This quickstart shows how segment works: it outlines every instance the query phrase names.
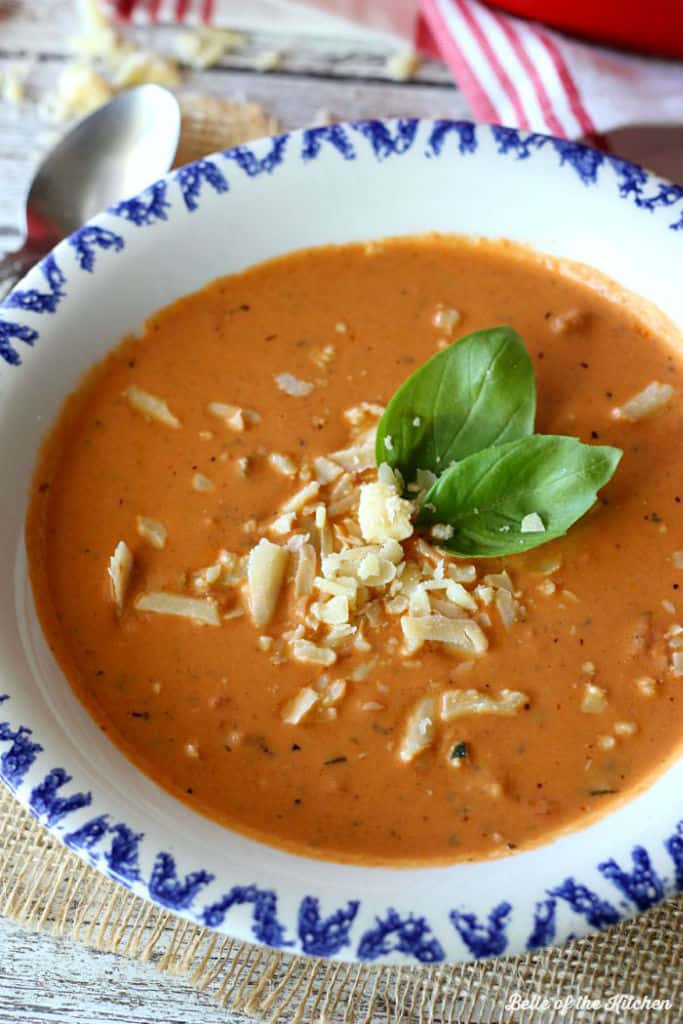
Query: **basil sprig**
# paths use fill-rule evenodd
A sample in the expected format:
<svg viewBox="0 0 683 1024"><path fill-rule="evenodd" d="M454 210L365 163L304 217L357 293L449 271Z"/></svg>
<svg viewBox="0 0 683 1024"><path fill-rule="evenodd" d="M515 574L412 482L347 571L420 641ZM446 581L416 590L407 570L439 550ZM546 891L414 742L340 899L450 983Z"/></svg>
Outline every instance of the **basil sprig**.
<svg viewBox="0 0 683 1024"><path fill-rule="evenodd" d="M379 425L376 448L377 463L387 462L401 473L408 486L415 481L418 469L431 471L438 477L422 500L417 525L446 527L436 544L454 554L469 557L498 557L526 551L561 536L596 503L597 491L611 479L623 453L617 448L584 444L572 437L534 434L535 384L530 360L520 337L509 328L501 327L473 333L427 362L407 380L390 401Z"/></svg>
<svg viewBox="0 0 683 1024"><path fill-rule="evenodd" d="M475 332L436 355L408 378L391 399L379 424L376 446L377 464L385 463L400 470L406 483L414 482L418 468L440 474L453 462L490 446L508 442L533 434L536 405L536 392L533 370L528 353L520 337L512 328L502 326Z"/></svg>

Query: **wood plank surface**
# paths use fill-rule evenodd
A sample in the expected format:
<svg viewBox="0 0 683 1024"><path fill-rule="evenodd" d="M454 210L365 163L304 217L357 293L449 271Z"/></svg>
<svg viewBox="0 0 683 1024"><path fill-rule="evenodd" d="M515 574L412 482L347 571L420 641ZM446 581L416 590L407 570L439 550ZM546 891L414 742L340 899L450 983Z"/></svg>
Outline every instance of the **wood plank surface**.
<svg viewBox="0 0 683 1024"><path fill-rule="evenodd" d="M243 1024L250 1019L241 1014L233 1014L218 1006L208 995L198 992L182 979L161 975L151 966L110 954L100 953L41 934L34 933L7 921L0 921L0 1021L4 1024Z"/></svg>

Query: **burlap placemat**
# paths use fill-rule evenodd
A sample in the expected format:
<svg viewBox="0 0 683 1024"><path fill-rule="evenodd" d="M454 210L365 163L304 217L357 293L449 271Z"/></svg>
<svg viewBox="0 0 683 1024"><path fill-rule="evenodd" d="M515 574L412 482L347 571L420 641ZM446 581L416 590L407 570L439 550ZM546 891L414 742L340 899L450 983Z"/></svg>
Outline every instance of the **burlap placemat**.
<svg viewBox="0 0 683 1024"><path fill-rule="evenodd" d="M181 133L175 165L180 166L214 152L239 145L249 140L275 133L278 129L277 121L257 104L229 100L214 96L188 94L180 97L182 116Z"/></svg>
<svg viewBox="0 0 683 1024"><path fill-rule="evenodd" d="M135 896L85 864L42 827L0 785L0 912L21 924L106 951L153 963L159 970L186 977L196 988L210 992L221 1004L272 1024L400 1024L501 1024L508 1021L537 1024L599 1022L678 1024L683 1018L683 900L668 900L644 915L594 937L521 957L426 968L340 964L280 953L224 937L181 920ZM625 1004L629 997L667 1001L664 1009ZM623 996L626 1002L611 1009L608 1000ZM513 1010L521 997L535 1005ZM598 1001L600 1009L588 1008L585 1000Z"/></svg>
<svg viewBox="0 0 683 1024"><path fill-rule="evenodd" d="M106 951L153 963L159 970L186 977L196 988L210 992L222 1005L274 1024L414 1024L479 1024L576 1022L634 1024L679 1024L683 1019L683 900L669 900L641 916L597 936L516 958L425 968L340 964L285 954L232 940L188 923L140 899L85 864L42 827L0 785L0 913L24 925ZM178 164L276 130L275 122L258 106L205 97L183 98L183 130Z"/></svg>

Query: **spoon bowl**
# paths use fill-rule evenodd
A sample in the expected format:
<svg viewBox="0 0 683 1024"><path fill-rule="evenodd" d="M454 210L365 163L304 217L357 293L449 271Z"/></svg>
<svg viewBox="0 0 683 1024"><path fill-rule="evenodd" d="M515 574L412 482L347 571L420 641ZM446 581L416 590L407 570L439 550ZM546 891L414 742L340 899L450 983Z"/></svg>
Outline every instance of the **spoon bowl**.
<svg viewBox="0 0 683 1024"><path fill-rule="evenodd" d="M0 290L5 280L22 274L62 238L75 230L101 210L121 198L139 191L169 169L176 153L180 130L180 112L177 100L169 90L154 84L147 84L121 93L80 122L46 155L35 175L28 194L26 214L26 240L21 249L0 259Z"/></svg>

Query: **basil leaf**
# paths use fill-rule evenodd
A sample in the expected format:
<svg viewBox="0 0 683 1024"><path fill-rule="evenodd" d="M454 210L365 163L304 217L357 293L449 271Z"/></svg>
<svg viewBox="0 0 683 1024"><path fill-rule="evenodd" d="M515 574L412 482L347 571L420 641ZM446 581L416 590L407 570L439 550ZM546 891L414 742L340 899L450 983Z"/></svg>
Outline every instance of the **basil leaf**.
<svg viewBox="0 0 683 1024"><path fill-rule="evenodd" d="M472 333L436 355L408 378L391 399L379 423L376 444L376 462L399 469L406 483L414 482L418 468L441 474L455 460L459 460L489 446L506 443L533 433L536 402L535 382L531 361L522 340L513 329L503 326Z"/></svg>
<svg viewBox="0 0 683 1024"><path fill-rule="evenodd" d="M495 557L527 551L562 535L595 504L597 490L611 478L623 453L614 447L586 445L574 438L550 435L535 435L470 455L446 471L432 486L426 496L418 520L419 524L445 524L454 528L450 539L435 542L451 553L468 557ZM543 532L521 532L522 519L533 512L539 516L545 528Z"/></svg>

